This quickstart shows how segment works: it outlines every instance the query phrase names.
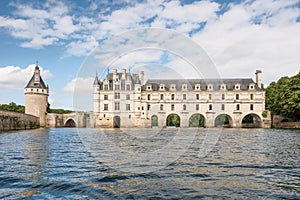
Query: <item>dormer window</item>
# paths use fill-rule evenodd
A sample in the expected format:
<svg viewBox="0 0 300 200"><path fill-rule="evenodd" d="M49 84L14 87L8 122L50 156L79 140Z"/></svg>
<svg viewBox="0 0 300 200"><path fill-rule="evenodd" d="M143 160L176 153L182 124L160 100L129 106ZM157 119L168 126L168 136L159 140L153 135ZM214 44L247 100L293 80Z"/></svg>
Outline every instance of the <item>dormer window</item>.
<svg viewBox="0 0 300 200"><path fill-rule="evenodd" d="M182 90L187 90L187 85L185 84L182 85Z"/></svg>
<svg viewBox="0 0 300 200"><path fill-rule="evenodd" d="M165 87L162 83L159 88L160 90L164 90L165 88Z"/></svg>
<svg viewBox="0 0 300 200"><path fill-rule="evenodd" d="M255 88L254 84L250 84L249 86L249 90L254 90Z"/></svg>
<svg viewBox="0 0 300 200"><path fill-rule="evenodd" d="M152 86L150 85L145 86L147 87L147 90L152 90Z"/></svg>
<svg viewBox="0 0 300 200"><path fill-rule="evenodd" d="M235 84L234 89L236 90L240 90L240 84Z"/></svg>
<svg viewBox="0 0 300 200"><path fill-rule="evenodd" d="M176 87L175 84L171 84L170 89L174 91L175 89L176 91Z"/></svg>
<svg viewBox="0 0 300 200"><path fill-rule="evenodd" d="M200 90L200 84L196 84L194 88L196 90Z"/></svg>
<svg viewBox="0 0 300 200"><path fill-rule="evenodd" d="M212 84L208 84L207 88L209 91L213 90L213 85Z"/></svg>
<svg viewBox="0 0 300 200"><path fill-rule="evenodd" d="M226 84L221 84L220 89L222 90L226 90Z"/></svg>

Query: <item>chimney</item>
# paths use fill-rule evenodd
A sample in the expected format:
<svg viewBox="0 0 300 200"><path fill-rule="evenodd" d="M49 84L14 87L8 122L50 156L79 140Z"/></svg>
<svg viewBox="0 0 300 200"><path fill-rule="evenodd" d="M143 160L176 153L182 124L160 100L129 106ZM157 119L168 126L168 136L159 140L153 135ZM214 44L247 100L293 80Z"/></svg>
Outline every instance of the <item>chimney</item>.
<svg viewBox="0 0 300 200"><path fill-rule="evenodd" d="M126 69L122 69L122 79L125 79L126 75Z"/></svg>
<svg viewBox="0 0 300 200"><path fill-rule="evenodd" d="M145 84L144 83L144 71L141 71L140 73L140 77L141 85Z"/></svg>
<svg viewBox="0 0 300 200"><path fill-rule="evenodd" d="M256 70L255 74L256 76L256 83L259 88L262 88L261 76L262 72L261 70Z"/></svg>
<svg viewBox="0 0 300 200"><path fill-rule="evenodd" d="M117 69L113 69L113 75L116 75L117 73Z"/></svg>

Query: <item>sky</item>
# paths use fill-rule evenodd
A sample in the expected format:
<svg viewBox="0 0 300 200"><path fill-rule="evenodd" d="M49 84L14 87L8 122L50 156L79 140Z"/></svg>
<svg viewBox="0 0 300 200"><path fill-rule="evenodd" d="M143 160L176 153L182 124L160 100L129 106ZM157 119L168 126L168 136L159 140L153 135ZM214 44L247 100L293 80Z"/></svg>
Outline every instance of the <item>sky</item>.
<svg viewBox="0 0 300 200"><path fill-rule="evenodd" d="M214 77L207 72L213 70L215 77L230 78L254 78L255 69L262 70L262 81L266 87L272 82L283 76L290 76L298 74L300 67L300 0L227 0L205 0L201 1L187 0L139 0L135 1L125 0L104 0L100 1L92 0L79 1L63 0L42 0L38 1L24 0L0 0L0 104L13 102L24 105L25 101L23 90L32 75L37 62L41 69L42 77L50 89L49 102L52 108L59 108L91 111L92 107L92 85L96 72L100 78L104 77L108 70L125 68L132 73L137 73L144 69L146 78L168 78L172 76L186 78L198 78L197 69L201 72L201 78ZM77 95L86 97L86 102L76 101ZM74 106L75 102L83 106Z"/></svg>

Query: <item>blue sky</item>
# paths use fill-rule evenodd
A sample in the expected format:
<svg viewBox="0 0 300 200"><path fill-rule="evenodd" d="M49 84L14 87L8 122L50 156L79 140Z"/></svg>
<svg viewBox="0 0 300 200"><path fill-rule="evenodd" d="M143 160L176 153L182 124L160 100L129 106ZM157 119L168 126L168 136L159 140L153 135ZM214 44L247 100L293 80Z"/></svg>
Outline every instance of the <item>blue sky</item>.
<svg viewBox="0 0 300 200"><path fill-rule="evenodd" d="M116 1L95 1L91 0L81 1L66 1L52 0L36 1L14 0L0 0L0 103L8 103L13 101L19 104L24 104L23 88L32 75L34 66L37 60L42 70L42 77L50 87L50 93L49 100L53 108L73 109L73 98L74 84L80 85L80 90L91 93L93 76L96 72L101 75L106 66L101 66L94 68L85 76L81 76L89 61L94 49L103 48L102 44L125 32L143 28L157 28L173 30L182 35L188 37L202 48L213 62L221 77L227 78L246 77L254 77L255 69L261 69L263 73L263 81L266 85L282 76L290 76L299 72L300 56L300 0L262 0L236 1L208 0L202 1L184 0L163 1L165 0L139 1L120 0ZM137 69L136 65L147 65L160 66L165 65L174 67L173 69L184 77L190 77L192 73L185 62L166 51L144 51L136 52L124 56L115 62L111 67L128 68ZM159 73L154 74L148 73L148 78L152 78ZM82 109L89 110L93 109L89 105Z"/></svg>

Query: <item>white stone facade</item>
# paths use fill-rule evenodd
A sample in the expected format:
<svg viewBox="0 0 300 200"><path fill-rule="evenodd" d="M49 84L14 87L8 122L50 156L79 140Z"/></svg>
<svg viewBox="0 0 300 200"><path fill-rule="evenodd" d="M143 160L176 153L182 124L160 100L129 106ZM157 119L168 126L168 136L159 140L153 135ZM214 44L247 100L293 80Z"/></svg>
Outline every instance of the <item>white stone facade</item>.
<svg viewBox="0 0 300 200"><path fill-rule="evenodd" d="M221 115L226 116L227 119L226 126L233 127L243 127L242 121L245 116L249 115L253 117L255 127L269 127L269 116L265 117L262 116L265 109L265 92L261 87L261 70L256 70L256 83L251 79L193 79L171 80L149 80L143 85L144 71L140 75L127 73L124 68L119 74L116 69L109 73L102 82L96 77L94 83L94 117L92 126L97 127L150 127L154 126L163 127L168 127L167 120L169 115L174 114L178 115L180 119L180 127L187 127L191 126L191 116L196 114L203 118L204 122L201 126L208 127L218 126L216 118Z"/></svg>

